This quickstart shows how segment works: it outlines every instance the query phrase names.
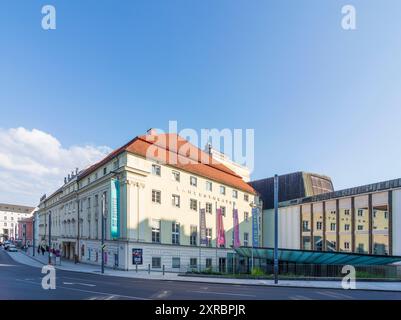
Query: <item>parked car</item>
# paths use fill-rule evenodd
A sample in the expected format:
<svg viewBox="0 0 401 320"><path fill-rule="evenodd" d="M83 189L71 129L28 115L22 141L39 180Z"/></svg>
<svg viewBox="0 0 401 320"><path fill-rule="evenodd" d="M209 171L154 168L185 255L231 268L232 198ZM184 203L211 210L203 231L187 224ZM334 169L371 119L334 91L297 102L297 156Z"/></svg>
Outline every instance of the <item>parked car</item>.
<svg viewBox="0 0 401 320"><path fill-rule="evenodd" d="M15 245L11 244L10 243L7 249L7 251L12 252L17 252L18 251Z"/></svg>
<svg viewBox="0 0 401 320"><path fill-rule="evenodd" d="M11 244L11 242L9 241L5 241L4 244L4 249L6 249L7 251L8 246L12 245Z"/></svg>

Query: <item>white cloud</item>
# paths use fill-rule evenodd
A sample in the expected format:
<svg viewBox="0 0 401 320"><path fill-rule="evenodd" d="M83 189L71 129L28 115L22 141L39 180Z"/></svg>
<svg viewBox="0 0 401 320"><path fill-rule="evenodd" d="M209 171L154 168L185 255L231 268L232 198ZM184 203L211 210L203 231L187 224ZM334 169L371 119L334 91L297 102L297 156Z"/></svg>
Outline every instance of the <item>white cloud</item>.
<svg viewBox="0 0 401 320"><path fill-rule="evenodd" d="M38 204L40 196L45 193L49 194L62 185L64 176L65 176L76 168L83 169L104 157L112 150L106 146L94 146L90 145L63 147L57 139L50 134L37 129L29 130L22 127L17 128L0 129L0 202L30 205L34 206Z"/></svg>

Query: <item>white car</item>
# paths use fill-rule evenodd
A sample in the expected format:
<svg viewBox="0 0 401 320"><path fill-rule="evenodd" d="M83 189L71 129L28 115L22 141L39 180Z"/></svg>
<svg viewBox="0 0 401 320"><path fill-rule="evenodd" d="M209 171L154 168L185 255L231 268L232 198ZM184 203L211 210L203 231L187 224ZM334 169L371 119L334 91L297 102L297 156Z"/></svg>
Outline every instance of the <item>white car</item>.
<svg viewBox="0 0 401 320"><path fill-rule="evenodd" d="M16 252L18 251L15 245L11 244L9 244L7 248L7 251L12 252Z"/></svg>

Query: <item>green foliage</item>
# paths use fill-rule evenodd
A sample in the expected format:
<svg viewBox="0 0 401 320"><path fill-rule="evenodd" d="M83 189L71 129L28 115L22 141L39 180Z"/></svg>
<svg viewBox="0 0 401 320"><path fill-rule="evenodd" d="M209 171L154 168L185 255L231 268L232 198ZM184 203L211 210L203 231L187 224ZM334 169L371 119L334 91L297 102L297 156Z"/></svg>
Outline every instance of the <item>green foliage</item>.
<svg viewBox="0 0 401 320"><path fill-rule="evenodd" d="M263 276L265 275L264 271L261 269L257 267L253 268L251 271L251 275L254 276L258 277Z"/></svg>

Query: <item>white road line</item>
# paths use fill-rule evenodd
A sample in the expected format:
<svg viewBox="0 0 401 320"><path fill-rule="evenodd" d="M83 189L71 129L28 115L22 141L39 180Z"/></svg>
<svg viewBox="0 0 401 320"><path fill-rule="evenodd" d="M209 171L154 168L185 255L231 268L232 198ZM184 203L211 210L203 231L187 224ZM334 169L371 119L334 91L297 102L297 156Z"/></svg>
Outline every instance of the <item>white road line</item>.
<svg viewBox="0 0 401 320"><path fill-rule="evenodd" d="M187 291L190 292L197 293L208 294L225 295L239 296L243 296L256 297L256 295L242 294L231 293L219 292L203 291Z"/></svg>
<svg viewBox="0 0 401 320"><path fill-rule="evenodd" d="M96 291L86 290L69 287L60 286L60 285L55 288L60 288L70 290L88 293L92 293L97 294L106 295L108 296L113 295L117 297L127 298L131 299L140 300L150 300L150 299L139 297L123 295L119 294L102 292ZM39 285L40 284L32 281L28 281L20 279L17 279L15 280L25 282L37 285Z"/></svg>
<svg viewBox="0 0 401 320"><path fill-rule="evenodd" d="M355 299L351 296L350 296L340 293L331 292L321 291L317 291L316 293L330 297L338 299Z"/></svg>
<svg viewBox="0 0 401 320"><path fill-rule="evenodd" d="M294 296L290 296L289 298L292 300L312 300L312 298L306 297L301 295L298 295Z"/></svg>

